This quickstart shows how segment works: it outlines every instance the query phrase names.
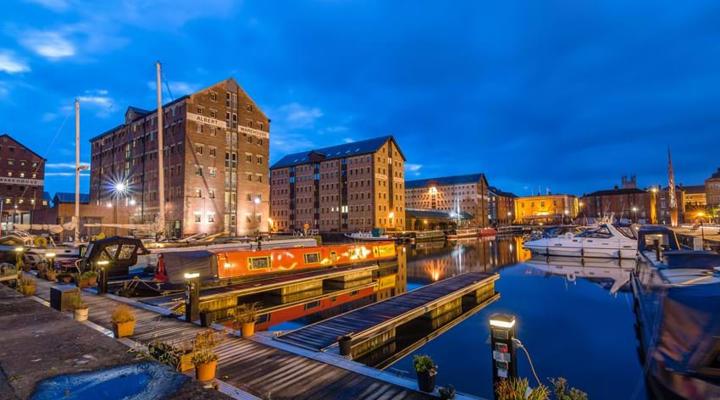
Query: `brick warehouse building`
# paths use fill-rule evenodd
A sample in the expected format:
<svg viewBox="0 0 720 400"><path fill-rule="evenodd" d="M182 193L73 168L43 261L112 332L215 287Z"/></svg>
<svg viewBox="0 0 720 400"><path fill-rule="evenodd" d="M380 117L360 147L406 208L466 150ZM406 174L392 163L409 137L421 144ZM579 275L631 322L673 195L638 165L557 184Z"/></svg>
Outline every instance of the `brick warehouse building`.
<svg viewBox="0 0 720 400"><path fill-rule="evenodd" d="M0 139L0 200L2 204L1 222L5 223L9 222L30 224L30 212L35 209L44 207L48 204L43 198L44 187L45 159L7 134L1 134Z"/></svg>
<svg viewBox="0 0 720 400"><path fill-rule="evenodd" d="M476 226L485 227L489 225L490 211L489 205L490 201L489 186L484 173L443 177L406 181L406 202L408 207L413 209L450 211L459 214L466 213L472 215L471 223Z"/></svg>
<svg viewBox="0 0 720 400"><path fill-rule="evenodd" d="M163 106L166 231L174 237L203 233L229 232L232 236L267 230L269 209L268 161L270 120L232 77L200 91L177 99ZM116 202L113 189L116 182L127 183L128 191L119 202L120 207L128 210L132 223L152 223L158 219L157 112L128 107L124 123L91 139L91 172L90 201L96 205Z"/></svg>
<svg viewBox="0 0 720 400"><path fill-rule="evenodd" d="M281 231L302 230L306 227L324 232L342 232L365 231L375 228L381 228L389 230L403 229L405 221L405 208L404 157L393 136L386 136L287 155L271 166L271 214L274 230Z"/></svg>

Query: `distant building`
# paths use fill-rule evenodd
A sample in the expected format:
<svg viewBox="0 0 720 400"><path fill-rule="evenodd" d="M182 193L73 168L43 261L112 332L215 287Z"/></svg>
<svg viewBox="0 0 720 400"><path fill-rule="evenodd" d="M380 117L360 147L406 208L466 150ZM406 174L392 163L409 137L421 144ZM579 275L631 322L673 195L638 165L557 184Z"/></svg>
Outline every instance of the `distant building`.
<svg viewBox="0 0 720 400"><path fill-rule="evenodd" d="M466 213L471 215L470 224L482 227L488 226L490 217L489 210L490 197L488 181L483 173L466 175L451 176L407 181L405 185L406 201L408 208L424 210L435 210L446 211L454 215Z"/></svg>
<svg viewBox="0 0 720 400"><path fill-rule="evenodd" d="M705 182L706 203L709 208L714 209L720 208L720 167L718 170L708 178Z"/></svg>
<svg viewBox="0 0 720 400"><path fill-rule="evenodd" d="M490 225L505 225L512 224L514 219L515 205L515 200L517 197L514 193L505 192L495 187L491 186L489 189L489 209Z"/></svg>
<svg viewBox="0 0 720 400"><path fill-rule="evenodd" d="M577 197L573 195L563 194L548 194L546 195L540 195L521 197L515 198L515 222L524 224L557 223L568 222L577 217L579 205Z"/></svg>
<svg viewBox="0 0 720 400"><path fill-rule="evenodd" d="M657 219L657 223L670 225L671 223L670 196L670 192L667 186L657 191L656 201ZM682 222L686 221L686 202L685 197L686 193L684 187L679 185L675 185L675 195L677 207L678 222Z"/></svg>
<svg viewBox="0 0 720 400"><path fill-rule="evenodd" d="M271 193L270 198L272 225L274 230L289 232L307 229L318 230L322 232L343 232L366 231L376 228L391 230L405 229L405 191L404 168L405 158L392 135L286 155L271 167Z"/></svg>
<svg viewBox="0 0 720 400"><path fill-rule="evenodd" d="M230 78L192 94L181 97L163 106L164 138L165 214L165 231L174 237L203 233L227 232L233 236L268 230L269 205L268 164L270 120L234 79ZM93 205L115 204L114 184L126 181L129 190L120 200L120 206L128 206L132 223L155 223L159 213L158 192L157 111L128 107L124 123L91 139L91 167L90 200Z"/></svg>
<svg viewBox="0 0 720 400"><path fill-rule="evenodd" d="M44 189L45 159L7 134L1 134L0 139L0 200L2 204L2 212L0 216L0 222L4 225L11 222L27 224L31 222L30 211L47 206L47 201L43 199Z"/></svg>
<svg viewBox="0 0 720 400"><path fill-rule="evenodd" d="M651 217L652 197L651 192L634 187L635 177L632 178L633 185L629 185L625 177L623 177L622 188L615 187L614 189L596 191L583 196L581 200L583 204L581 211L582 215L587 217L598 218L613 216L617 219L628 219L634 221L643 220L649 222Z"/></svg>
<svg viewBox="0 0 720 400"><path fill-rule="evenodd" d="M89 194L80 194L80 238L88 240L102 232L107 236L117 234L117 229L109 227L85 227L87 223L98 224L126 224L130 222L130 214L128 209L123 207L116 213L114 208L103 205L91 204ZM34 210L32 214L33 224L63 225L71 223L75 214L75 193L57 192L53 198L51 207ZM74 230L65 230L59 234L54 235L57 242L74 241Z"/></svg>
<svg viewBox="0 0 720 400"><path fill-rule="evenodd" d="M707 205L707 198L705 189L705 185L691 185L687 186L682 187L685 193L684 198L684 205L686 214L694 214L698 212L705 212Z"/></svg>

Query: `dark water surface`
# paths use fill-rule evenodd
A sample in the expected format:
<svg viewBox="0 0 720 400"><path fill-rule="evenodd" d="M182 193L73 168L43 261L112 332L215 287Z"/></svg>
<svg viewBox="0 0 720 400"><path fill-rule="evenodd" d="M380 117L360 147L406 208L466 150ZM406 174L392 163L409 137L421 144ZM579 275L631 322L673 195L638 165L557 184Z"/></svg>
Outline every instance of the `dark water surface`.
<svg viewBox="0 0 720 400"><path fill-rule="evenodd" d="M582 266L574 259L530 260L517 238L493 241L463 243L433 250L410 251L408 258L408 289L469 271L497 271L501 278L495 283L500 299L451 329L413 353L430 355L439 366L438 385L452 384L460 391L492 399L492 367L489 337L488 316L496 312L510 313L517 317L518 337L529 351L540 379L565 376L572 385L588 393L590 399L646 399L634 328L635 316L632 309L632 294L627 285L615 294L609 293L614 281L625 276L627 269L621 269L617 261L599 261L592 265ZM534 382L525 354L518 350L519 374ZM388 368L412 375L412 354Z"/></svg>

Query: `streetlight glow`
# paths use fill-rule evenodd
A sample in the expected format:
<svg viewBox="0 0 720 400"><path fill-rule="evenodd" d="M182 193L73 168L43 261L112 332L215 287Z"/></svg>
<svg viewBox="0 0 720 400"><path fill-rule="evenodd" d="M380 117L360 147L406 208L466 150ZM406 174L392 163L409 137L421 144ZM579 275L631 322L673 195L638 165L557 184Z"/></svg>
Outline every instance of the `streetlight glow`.
<svg viewBox="0 0 720 400"><path fill-rule="evenodd" d="M254 203L256 204L260 204L261 200L260 197L255 197L254 199Z"/></svg>

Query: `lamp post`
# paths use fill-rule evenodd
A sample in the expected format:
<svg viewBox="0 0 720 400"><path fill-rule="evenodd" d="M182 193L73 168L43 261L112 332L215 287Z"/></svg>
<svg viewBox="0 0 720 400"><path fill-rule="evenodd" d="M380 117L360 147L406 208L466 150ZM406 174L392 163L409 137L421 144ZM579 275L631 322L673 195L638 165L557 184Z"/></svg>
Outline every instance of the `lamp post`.
<svg viewBox="0 0 720 400"><path fill-rule="evenodd" d="M705 241L704 234L704 227L703 222L704 224L704 218L706 214L702 211L700 211L696 213L696 217L699 219L700 223L701 236L703 244L703 249L704 247L704 239Z"/></svg>
<svg viewBox="0 0 720 400"><path fill-rule="evenodd" d="M199 281L200 274L196 271L191 273L184 273L184 279L186 280L185 299L185 314L186 322L193 322L199 318L199 299L200 279Z"/></svg>
<svg viewBox="0 0 720 400"><path fill-rule="evenodd" d="M517 377L517 367L516 352L513 343L516 333L516 321L515 316L507 314L496 313L491 315L489 320L491 345L493 366L493 382L495 385L501 380Z"/></svg>
<svg viewBox="0 0 720 400"><path fill-rule="evenodd" d="M118 215L119 201L120 197L126 193L127 189L127 184L124 180L116 183L113 187L115 200L114 222L117 226L118 223ZM116 225L115 230L115 234L117 237L119 229Z"/></svg>
<svg viewBox="0 0 720 400"><path fill-rule="evenodd" d="M636 222L637 222L637 214L638 208L635 206L632 207L633 217L633 221Z"/></svg>
<svg viewBox="0 0 720 400"><path fill-rule="evenodd" d="M96 262L96 266L98 270L98 294L106 294L108 291L108 273L107 269L110 263L108 260L101 260Z"/></svg>
<svg viewBox="0 0 720 400"><path fill-rule="evenodd" d="M259 223L257 220L257 207L261 202L261 198L257 195L253 200L253 207L252 224L253 230L254 228L257 232L259 229Z"/></svg>

